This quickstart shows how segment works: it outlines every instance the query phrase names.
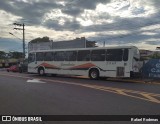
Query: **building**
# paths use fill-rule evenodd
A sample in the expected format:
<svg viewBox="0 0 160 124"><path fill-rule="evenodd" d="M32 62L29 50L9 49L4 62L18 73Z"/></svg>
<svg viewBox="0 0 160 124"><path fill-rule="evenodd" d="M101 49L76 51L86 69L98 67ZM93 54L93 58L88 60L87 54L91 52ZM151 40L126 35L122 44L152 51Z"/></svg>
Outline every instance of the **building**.
<svg viewBox="0 0 160 124"><path fill-rule="evenodd" d="M49 40L49 38L47 37L43 37L45 38L38 38L33 40L28 43L28 54L31 51L43 50L58 49L62 49L77 48L93 47L96 47L96 41L90 41L86 40L86 38L84 37L78 38L71 40L59 41L55 41Z"/></svg>
<svg viewBox="0 0 160 124"><path fill-rule="evenodd" d="M160 59L160 50L151 51L149 50L140 50L140 52L141 60L145 60L154 59Z"/></svg>
<svg viewBox="0 0 160 124"><path fill-rule="evenodd" d="M52 49L60 49L75 48L85 48L86 46L86 41L85 37L81 37L83 38L77 38L72 40L62 41L53 42L52 45Z"/></svg>
<svg viewBox="0 0 160 124"><path fill-rule="evenodd" d="M140 50L140 53L141 57L145 57L152 56L153 55L153 51L147 50Z"/></svg>

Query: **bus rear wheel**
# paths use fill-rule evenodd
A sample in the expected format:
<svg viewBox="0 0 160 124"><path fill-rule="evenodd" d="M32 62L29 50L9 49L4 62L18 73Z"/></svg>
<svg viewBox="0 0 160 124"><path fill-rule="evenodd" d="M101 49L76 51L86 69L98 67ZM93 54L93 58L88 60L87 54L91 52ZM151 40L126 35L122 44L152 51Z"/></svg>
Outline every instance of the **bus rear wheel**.
<svg viewBox="0 0 160 124"><path fill-rule="evenodd" d="M99 78L99 71L96 69L92 69L89 71L89 75L90 79L95 79L95 80Z"/></svg>
<svg viewBox="0 0 160 124"><path fill-rule="evenodd" d="M44 76L45 74L45 72L43 68L39 68L38 70L38 74L41 76Z"/></svg>

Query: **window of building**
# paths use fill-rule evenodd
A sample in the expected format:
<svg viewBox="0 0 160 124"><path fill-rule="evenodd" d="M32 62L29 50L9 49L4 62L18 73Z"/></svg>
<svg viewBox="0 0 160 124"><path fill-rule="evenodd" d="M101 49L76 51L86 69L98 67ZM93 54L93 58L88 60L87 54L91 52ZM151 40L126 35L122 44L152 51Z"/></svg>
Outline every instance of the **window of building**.
<svg viewBox="0 0 160 124"><path fill-rule="evenodd" d="M78 56L77 60L80 61L90 61L90 51L88 50L82 50L78 51Z"/></svg>
<svg viewBox="0 0 160 124"><path fill-rule="evenodd" d="M92 50L91 55L91 61L105 61L105 50Z"/></svg>

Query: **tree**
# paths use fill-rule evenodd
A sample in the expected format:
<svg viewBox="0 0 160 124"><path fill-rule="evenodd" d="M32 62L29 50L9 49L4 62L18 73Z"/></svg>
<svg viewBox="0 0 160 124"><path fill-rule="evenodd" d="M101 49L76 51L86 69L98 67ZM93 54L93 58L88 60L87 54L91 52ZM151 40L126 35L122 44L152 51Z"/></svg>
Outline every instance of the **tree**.
<svg viewBox="0 0 160 124"><path fill-rule="evenodd" d="M86 47L97 47L96 44L98 42L94 41L90 41L86 40Z"/></svg>
<svg viewBox="0 0 160 124"><path fill-rule="evenodd" d="M9 52L8 54L8 58L13 58L18 59L23 58L23 53L22 52L18 52L14 51L15 52Z"/></svg>
<svg viewBox="0 0 160 124"><path fill-rule="evenodd" d="M5 59L6 57L6 53L4 51L0 51L0 59Z"/></svg>
<svg viewBox="0 0 160 124"><path fill-rule="evenodd" d="M31 43L44 42L50 42L49 37L45 36L47 37L39 38L37 38L30 41Z"/></svg>
<svg viewBox="0 0 160 124"><path fill-rule="evenodd" d="M160 59L160 52L154 52L154 54L150 57L153 59Z"/></svg>

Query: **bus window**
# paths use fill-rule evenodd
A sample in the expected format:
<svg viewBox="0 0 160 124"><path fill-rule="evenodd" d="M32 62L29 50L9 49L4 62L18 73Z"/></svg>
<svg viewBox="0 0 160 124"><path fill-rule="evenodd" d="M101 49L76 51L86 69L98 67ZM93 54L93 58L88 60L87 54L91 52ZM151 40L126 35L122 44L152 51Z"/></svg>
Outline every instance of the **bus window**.
<svg viewBox="0 0 160 124"><path fill-rule="evenodd" d="M65 61L76 61L77 59L77 51L67 51L66 53L65 51L66 57Z"/></svg>
<svg viewBox="0 0 160 124"><path fill-rule="evenodd" d="M138 49L136 49L135 48L133 57L135 61L139 61L140 59L140 54Z"/></svg>
<svg viewBox="0 0 160 124"><path fill-rule="evenodd" d="M43 52L40 52L36 53L36 61L44 61L44 53Z"/></svg>
<svg viewBox="0 0 160 124"><path fill-rule="evenodd" d="M45 52L44 55L44 61L53 61L53 53L51 52Z"/></svg>
<svg viewBox="0 0 160 124"><path fill-rule="evenodd" d="M105 61L105 50L92 50L91 55L91 61Z"/></svg>
<svg viewBox="0 0 160 124"><path fill-rule="evenodd" d="M108 49L106 53L106 61L122 61L123 50L121 49Z"/></svg>
<svg viewBox="0 0 160 124"><path fill-rule="evenodd" d="M66 57L66 56L64 51L57 51L56 53L55 51L54 57L55 61L65 61Z"/></svg>
<svg viewBox="0 0 160 124"><path fill-rule="evenodd" d="M77 60L80 61L90 61L90 50L81 50L79 51L78 52L78 56Z"/></svg>
<svg viewBox="0 0 160 124"><path fill-rule="evenodd" d="M28 59L28 63L34 62L35 60L35 54L34 53L30 53Z"/></svg>
<svg viewBox="0 0 160 124"><path fill-rule="evenodd" d="M123 60L124 61L128 61L128 53L129 53L128 49L124 49Z"/></svg>

